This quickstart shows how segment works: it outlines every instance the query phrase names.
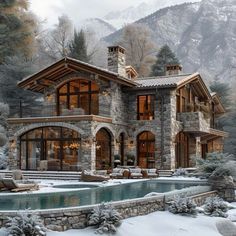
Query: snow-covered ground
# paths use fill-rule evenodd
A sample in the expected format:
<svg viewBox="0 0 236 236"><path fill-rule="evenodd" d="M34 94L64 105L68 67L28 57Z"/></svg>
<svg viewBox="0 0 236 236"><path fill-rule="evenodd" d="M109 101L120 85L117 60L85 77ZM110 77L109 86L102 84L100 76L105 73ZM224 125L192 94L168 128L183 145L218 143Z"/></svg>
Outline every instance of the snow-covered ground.
<svg viewBox="0 0 236 236"><path fill-rule="evenodd" d="M223 236L217 231L216 223L223 220L228 220L223 218L217 217L210 217L202 215L198 215L197 217L191 217L185 216L175 215L166 211L163 212L159 211L160 212L155 212L148 215L130 218L122 221L122 224L117 230L116 236L167 236ZM58 232L48 231L47 236L94 236L94 229L90 227L84 229L78 230L70 230L63 232ZM230 217L236 218L236 210L229 210ZM0 236L4 236L6 235L3 229L0 232ZM236 202L234 205L236 206Z"/></svg>
<svg viewBox="0 0 236 236"><path fill-rule="evenodd" d="M211 217L199 214L195 217L191 217L185 216L175 215L166 211L161 212L161 211L152 213L148 215L129 218L122 221L122 224L117 230L116 236L145 236L186 236L223 236L218 231L216 226L217 222L224 220L230 220L236 222L236 208L236 202L232 204L235 208L228 211L228 219L217 217ZM47 234L49 236L86 236L95 235L93 227L89 227L84 229L78 230L70 230L63 232L48 231ZM71 181L63 181L42 180L40 183L40 190L34 192L41 192L62 191L62 189L56 189L51 186L61 184L69 184L78 183L78 181L73 182ZM98 184L107 185L112 185L119 184L122 182L138 181L140 180L110 180L110 181ZM0 229L0 236L6 236L4 229ZM175 177L170 180L176 179L182 179L182 177ZM184 178L184 180L194 180L191 178ZM171 178L158 178L166 180Z"/></svg>

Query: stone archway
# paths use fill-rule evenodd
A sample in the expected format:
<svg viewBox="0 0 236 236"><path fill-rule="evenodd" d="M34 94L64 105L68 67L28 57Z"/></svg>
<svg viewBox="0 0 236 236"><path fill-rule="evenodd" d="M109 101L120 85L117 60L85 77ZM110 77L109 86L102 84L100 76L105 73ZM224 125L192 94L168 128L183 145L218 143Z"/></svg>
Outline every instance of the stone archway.
<svg viewBox="0 0 236 236"><path fill-rule="evenodd" d="M104 170L110 169L113 167L112 160L112 155L113 151L112 144L112 140L113 138L111 132L106 128L102 128L98 130L96 134L96 147L95 145L96 151L96 157L95 166L96 170Z"/></svg>
<svg viewBox="0 0 236 236"><path fill-rule="evenodd" d="M81 160L82 147L81 142L81 134L71 129L60 126L41 126L23 133L19 138L20 151L19 155L20 168L26 170L38 170L42 169L46 170L55 171L65 170L72 171L77 170L78 164Z"/></svg>

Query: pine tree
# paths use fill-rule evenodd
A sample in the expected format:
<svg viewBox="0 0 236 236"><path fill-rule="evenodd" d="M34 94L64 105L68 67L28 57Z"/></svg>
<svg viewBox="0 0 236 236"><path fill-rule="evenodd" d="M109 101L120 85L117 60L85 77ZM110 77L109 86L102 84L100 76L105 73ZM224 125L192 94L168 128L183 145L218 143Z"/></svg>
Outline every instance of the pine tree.
<svg viewBox="0 0 236 236"><path fill-rule="evenodd" d="M0 63L4 62L6 57L15 55L20 52L23 56L27 57L31 56L33 50L32 49L35 42L34 31L36 26L36 22L35 18L31 13L27 12L28 6L28 0L6 0L0 2Z"/></svg>
<svg viewBox="0 0 236 236"><path fill-rule="evenodd" d="M0 95L2 96L1 100L9 105L10 109L10 116L20 116L20 101L23 107L23 115L26 116L31 115L33 108L37 108L40 113L39 105L41 101L36 98L40 98L39 94L34 93L30 91L22 89L17 86L17 82L18 82L27 76L34 73L37 70L34 66L34 61L25 60L20 54L19 56L7 57L4 64L0 64Z"/></svg>
<svg viewBox="0 0 236 236"><path fill-rule="evenodd" d="M179 61L177 57L176 59L176 56L169 47L168 45L164 45L159 51L157 55L156 54L157 59L155 63L154 65L153 63L152 69L151 76L161 76L165 75L165 69L166 65L179 64Z"/></svg>
<svg viewBox="0 0 236 236"><path fill-rule="evenodd" d="M220 97L221 101L226 109L230 109L228 108L232 105L231 102L230 95L231 97L231 92L229 84L215 80L212 84L211 82L210 88L212 92L216 92L219 97Z"/></svg>
<svg viewBox="0 0 236 236"><path fill-rule="evenodd" d="M74 33L74 37L69 47L70 49L70 57L86 62L89 62L90 60L89 55L87 53L87 47L86 42L85 35L83 31L84 30L80 30L79 34L75 29Z"/></svg>

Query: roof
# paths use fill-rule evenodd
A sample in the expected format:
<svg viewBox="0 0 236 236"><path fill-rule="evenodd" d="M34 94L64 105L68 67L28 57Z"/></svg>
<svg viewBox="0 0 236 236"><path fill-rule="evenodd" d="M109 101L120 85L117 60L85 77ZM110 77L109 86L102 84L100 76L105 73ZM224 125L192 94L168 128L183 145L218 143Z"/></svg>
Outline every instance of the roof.
<svg viewBox="0 0 236 236"><path fill-rule="evenodd" d="M193 77L194 76L198 75L198 73L194 73L196 74L184 74L169 76L152 77L144 78L139 78L135 81L138 83L138 87L143 87L143 88L147 87L149 88L154 87L152 88L161 87L177 87L181 84L187 81Z"/></svg>
<svg viewBox="0 0 236 236"><path fill-rule="evenodd" d="M121 76L117 73L110 71L106 69L95 66L78 60L72 58L66 57L32 75L25 78L18 83L18 86L35 92L43 93L45 87L49 86L49 85L54 83L61 78L65 76L69 75L78 71L83 71L101 76L106 79L115 81L118 83L131 87L136 86L136 82Z"/></svg>
<svg viewBox="0 0 236 236"><path fill-rule="evenodd" d="M210 94L209 90L204 82L201 77L199 73L195 73L191 74L187 74L173 75L156 77L152 77L135 80L139 84L137 88L138 89L147 88L145 89L162 88L175 88L177 89L182 87L190 83L192 87L198 95L199 97L204 98L210 99L212 98Z"/></svg>
<svg viewBox="0 0 236 236"><path fill-rule="evenodd" d="M221 100L219 96L216 92L212 92L211 95L213 99L213 101L215 105L216 112L217 114L221 114L226 112L226 109L224 107L224 105L223 105Z"/></svg>

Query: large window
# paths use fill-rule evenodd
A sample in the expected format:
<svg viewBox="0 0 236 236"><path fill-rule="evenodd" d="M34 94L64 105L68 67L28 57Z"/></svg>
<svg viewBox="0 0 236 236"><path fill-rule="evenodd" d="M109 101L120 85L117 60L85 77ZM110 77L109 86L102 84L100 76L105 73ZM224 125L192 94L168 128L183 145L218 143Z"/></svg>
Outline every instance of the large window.
<svg viewBox="0 0 236 236"><path fill-rule="evenodd" d="M75 131L66 128L60 127L42 127L28 132L20 137L20 161L21 169L30 170L36 170L42 168L49 170L76 170L80 159L81 147L81 139L79 134Z"/></svg>
<svg viewBox="0 0 236 236"><path fill-rule="evenodd" d="M137 108L138 112L137 117L138 120L153 120L154 118L154 95L142 95L137 97Z"/></svg>
<svg viewBox="0 0 236 236"><path fill-rule="evenodd" d="M82 79L77 79L68 82L59 88L57 94L57 109L58 115L62 115L66 113L67 111L71 111L72 112L77 110L80 114L92 114L97 115L98 113L99 105L98 98L99 88L97 84L91 81L86 80Z"/></svg>
<svg viewBox="0 0 236 236"><path fill-rule="evenodd" d="M137 140L137 145L138 151L137 149L138 157L138 165L142 168L154 168L155 166L155 137L153 133L145 131L138 135Z"/></svg>

